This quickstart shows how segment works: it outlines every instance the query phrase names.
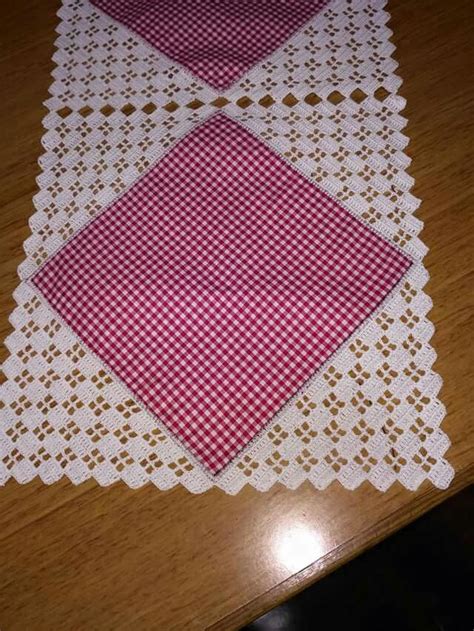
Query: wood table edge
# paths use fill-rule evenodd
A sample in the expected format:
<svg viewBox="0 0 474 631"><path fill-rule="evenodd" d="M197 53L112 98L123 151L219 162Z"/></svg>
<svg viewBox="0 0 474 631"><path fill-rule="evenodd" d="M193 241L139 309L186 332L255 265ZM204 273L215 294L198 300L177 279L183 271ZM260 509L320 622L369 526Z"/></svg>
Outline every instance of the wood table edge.
<svg viewBox="0 0 474 631"><path fill-rule="evenodd" d="M227 631L236 630L263 615L273 608L281 604L323 578L409 524L474 482L474 465L470 465L456 474L449 488L442 492L428 482L424 483L426 491L415 498L413 503L409 505L408 510L406 505L399 508L349 540L334 549L313 563L249 602L208 626L205 631Z"/></svg>

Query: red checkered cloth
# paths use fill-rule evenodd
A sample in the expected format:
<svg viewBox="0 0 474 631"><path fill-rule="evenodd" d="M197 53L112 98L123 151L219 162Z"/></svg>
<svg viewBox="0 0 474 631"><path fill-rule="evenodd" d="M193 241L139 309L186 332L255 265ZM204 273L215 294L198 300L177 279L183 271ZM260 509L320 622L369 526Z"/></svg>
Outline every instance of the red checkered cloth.
<svg viewBox="0 0 474 631"><path fill-rule="evenodd" d="M73 238L35 274L32 281L85 344L124 382L134 396L171 430L211 472L217 473L245 446L382 301L411 265L409 258L354 217L237 122L220 113L195 128L151 168L134 186Z"/></svg>
<svg viewBox="0 0 474 631"><path fill-rule="evenodd" d="M197 77L219 90L227 88L253 66L271 53L323 8L329 0L205 0L95 0L91 0L93 4L152 44L159 51L186 68Z"/></svg>

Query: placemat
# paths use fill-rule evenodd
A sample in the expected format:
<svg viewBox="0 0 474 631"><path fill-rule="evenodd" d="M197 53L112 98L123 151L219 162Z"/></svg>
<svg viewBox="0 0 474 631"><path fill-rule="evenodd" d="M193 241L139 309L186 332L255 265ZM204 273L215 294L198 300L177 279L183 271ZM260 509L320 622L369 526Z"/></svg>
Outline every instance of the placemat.
<svg viewBox="0 0 474 631"><path fill-rule="evenodd" d="M427 318L432 303L423 291L428 276L422 262L427 249L418 237L422 224L414 215L420 203L411 193L403 110L384 2L339 0L241 1L64 0L43 140L42 172L18 287L4 371L0 433L0 481L27 482L37 475L48 484L66 475L76 484L93 477L103 486L121 479L133 488L151 481L162 490L181 484L194 493L216 486L231 494L249 484L262 491L279 482L294 489L307 479L319 490L336 480L351 490L366 480L384 491L396 480L414 491L426 478L439 488L447 487L454 472L443 456L450 443L440 426L446 411L437 397L442 381L432 370L435 354L429 343L434 328Z"/></svg>

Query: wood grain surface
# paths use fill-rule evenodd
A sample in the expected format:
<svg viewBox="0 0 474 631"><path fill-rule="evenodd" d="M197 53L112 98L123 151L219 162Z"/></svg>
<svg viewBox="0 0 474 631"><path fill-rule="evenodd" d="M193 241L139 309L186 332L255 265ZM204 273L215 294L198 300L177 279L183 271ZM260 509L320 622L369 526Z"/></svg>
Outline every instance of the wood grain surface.
<svg viewBox="0 0 474 631"><path fill-rule="evenodd" d="M425 200L417 214L426 224L422 237L431 249L425 261L432 278L427 288L435 304L430 316L438 328L433 341L439 356L436 368L446 381L441 394L449 413L444 425L453 442L447 456L456 469L455 481L444 493L425 483L415 494L395 485L384 494L365 484L351 493L335 483L322 493L307 483L295 492L278 486L263 495L248 487L233 498L215 489L197 497L180 488L164 493L151 486L134 491L120 483L105 489L90 481L76 488L66 480L48 487L37 481L23 486L11 481L0 490L0 627L2 631L46 631L235 629L327 573L472 481L472 414L473 406L472 319L473 288L472 163L474 109L472 86L474 4L469 0L390 0L389 5L403 84L401 92L409 101L404 113L409 119L411 174L417 179L414 194ZM33 211L31 199L36 190L42 118L46 110L40 105L47 95L58 4L57 0L20 0L1 3L1 27L0 268L0 338L11 332L7 318L14 305L11 294L17 284L16 267L23 258L22 243L29 233L27 222Z"/></svg>

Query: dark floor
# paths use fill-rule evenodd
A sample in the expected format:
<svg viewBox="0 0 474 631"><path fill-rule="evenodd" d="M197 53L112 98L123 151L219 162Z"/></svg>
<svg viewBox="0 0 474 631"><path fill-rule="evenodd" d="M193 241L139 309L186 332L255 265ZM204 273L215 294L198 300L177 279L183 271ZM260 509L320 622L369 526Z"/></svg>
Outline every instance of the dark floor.
<svg viewBox="0 0 474 631"><path fill-rule="evenodd" d="M474 579L474 486L463 491L377 546L241 630L243 631L474 631Z"/></svg>

